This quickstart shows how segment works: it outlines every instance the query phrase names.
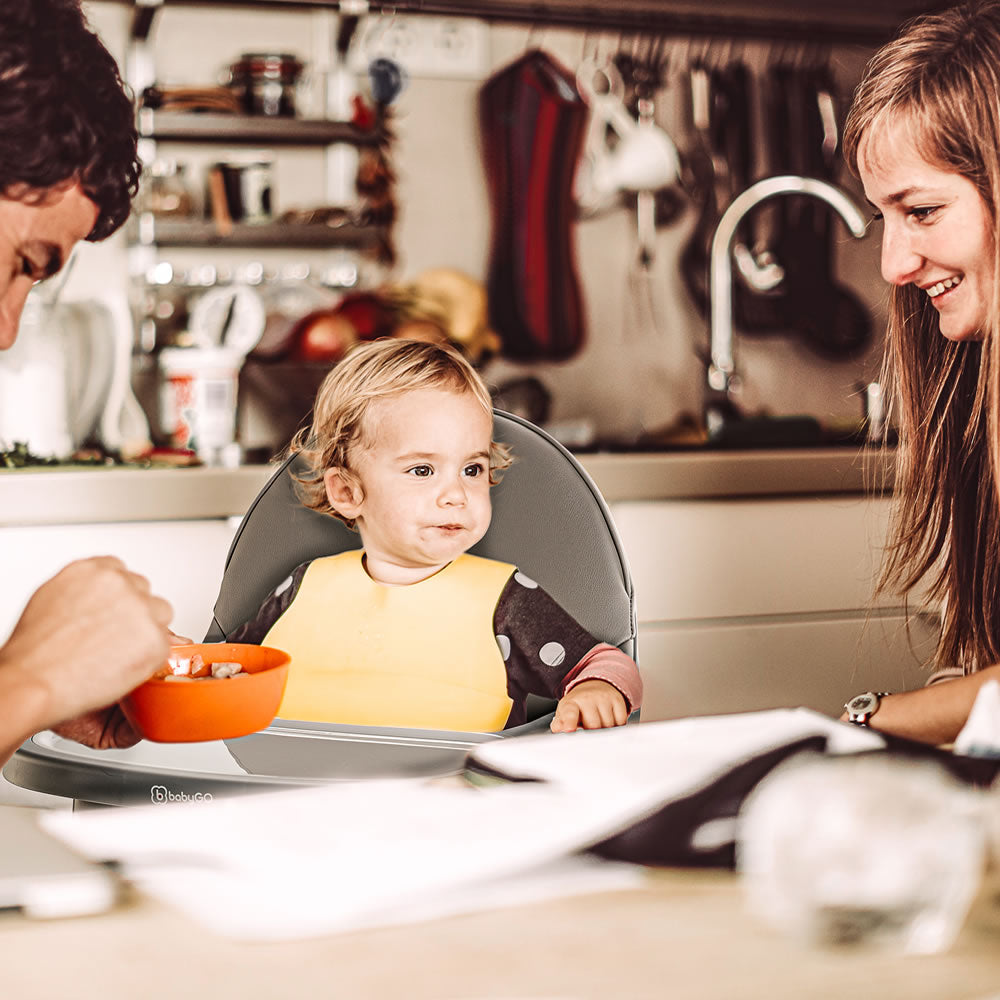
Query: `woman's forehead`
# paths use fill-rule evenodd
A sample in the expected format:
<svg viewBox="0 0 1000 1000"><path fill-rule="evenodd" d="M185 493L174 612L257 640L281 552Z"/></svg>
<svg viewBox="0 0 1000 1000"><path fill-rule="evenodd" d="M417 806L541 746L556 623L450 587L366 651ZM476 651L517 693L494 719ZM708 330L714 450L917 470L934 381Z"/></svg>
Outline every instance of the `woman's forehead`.
<svg viewBox="0 0 1000 1000"><path fill-rule="evenodd" d="M890 172L904 165L913 166L921 163L933 169L944 169L927 121L913 112L887 109L873 120L858 146L858 166L861 171L870 174Z"/></svg>

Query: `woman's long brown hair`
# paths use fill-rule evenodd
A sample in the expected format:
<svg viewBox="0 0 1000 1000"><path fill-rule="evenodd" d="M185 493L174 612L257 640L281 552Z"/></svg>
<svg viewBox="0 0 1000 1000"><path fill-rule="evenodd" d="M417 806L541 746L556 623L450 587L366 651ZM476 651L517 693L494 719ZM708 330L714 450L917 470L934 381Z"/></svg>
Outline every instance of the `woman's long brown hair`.
<svg viewBox="0 0 1000 1000"><path fill-rule="evenodd" d="M1000 661L1000 468L998 357L1000 353L1000 261L996 208L1000 201L1000 1L984 0L912 20L870 62L857 89L845 129L844 150L853 173L891 152L894 138L913 142L920 156L940 169L960 174L975 185L993 222L994 288L981 341L952 342L941 335L936 312L925 292L909 284L891 290L882 380L899 425L893 516L877 593L909 593L919 585L922 604L942 611L942 629L932 662L936 667L959 666L969 672Z"/></svg>

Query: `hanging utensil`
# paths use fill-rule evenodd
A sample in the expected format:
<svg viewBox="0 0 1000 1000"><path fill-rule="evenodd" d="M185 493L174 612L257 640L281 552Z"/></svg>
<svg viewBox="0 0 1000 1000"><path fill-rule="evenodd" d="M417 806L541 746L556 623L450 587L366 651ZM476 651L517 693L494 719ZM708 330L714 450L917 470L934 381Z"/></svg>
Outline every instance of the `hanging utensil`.
<svg viewBox="0 0 1000 1000"><path fill-rule="evenodd" d="M636 110L636 132L641 134L643 130L660 132L670 143L670 170L669 183L654 186L655 178L642 187L635 186L636 198L637 236L639 248L638 261L641 268L649 268L655 256L655 242L659 218L657 192L676 192L680 178L680 162L676 147L665 131L658 128L655 119L655 96L662 86L665 63L662 57L662 38L654 56L652 43L646 57L642 60L621 52L614 59L626 88L626 106ZM664 223L675 218L680 205L679 196L673 199L674 211L668 212L670 202L663 201Z"/></svg>
<svg viewBox="0 0 1000 1000"><path fill-rule="evenodd" d="M649 269L655 257L656 223L656 204L653 190L639 190L636 195L637 233L640 266ZM649 97L640 99L638 107L639 115L639 128L655 128L653 99Z"/></svg>
<svg viewBox="0 0 1000 1000"><path fill-rule="evenodd" d="M680 163L676 147L669 135L655 123L651 100L638 121L629 113L623 100L624 83L613 63L598 64L588 59L581 64L576 75L577 87L591 112L585 144L585 151L575 183L575 195L578 205L586 214L593 214L616 203L621 193L651 192L677 183L680 173ZM607 142L609 131L618 138L612 149Z"/></svg>

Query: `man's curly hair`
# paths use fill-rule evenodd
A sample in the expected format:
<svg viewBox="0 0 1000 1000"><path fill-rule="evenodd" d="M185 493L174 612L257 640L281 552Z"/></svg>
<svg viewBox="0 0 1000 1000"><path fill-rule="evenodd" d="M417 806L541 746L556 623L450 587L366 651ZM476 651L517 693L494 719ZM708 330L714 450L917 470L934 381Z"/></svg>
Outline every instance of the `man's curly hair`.
<svg viewBox="0 0 1000 1000"><path fill-rule="evenodd" d="M47 190L78 181L86 195L99 207L98 218L87 240L100 241L120 227L128 217L140 174L133 102L111 54L87 24L78 0L0 0L0 196L28 200L42 196Z"/></svg>

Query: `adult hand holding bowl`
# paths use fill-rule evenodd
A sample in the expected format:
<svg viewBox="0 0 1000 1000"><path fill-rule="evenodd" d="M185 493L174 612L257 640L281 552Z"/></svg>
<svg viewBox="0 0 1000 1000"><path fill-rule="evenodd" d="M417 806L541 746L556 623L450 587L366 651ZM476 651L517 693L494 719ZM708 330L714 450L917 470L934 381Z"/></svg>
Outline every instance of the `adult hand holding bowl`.
<svg viewBox="0 0 1000 1000"><path fill-rule="evenodd" d="M193 643L171 646L171 661L179 662L199 657L208 668L208 676L195 677L170 674L149 679L122 699L121 707L130 724L143 739L163 743L208 741L241 737L264 729L275 716L283 695L291 657L285 651L273 647L234 643ZM230 676L211 676L211 664L240 664L241 671Z"/></svg>

